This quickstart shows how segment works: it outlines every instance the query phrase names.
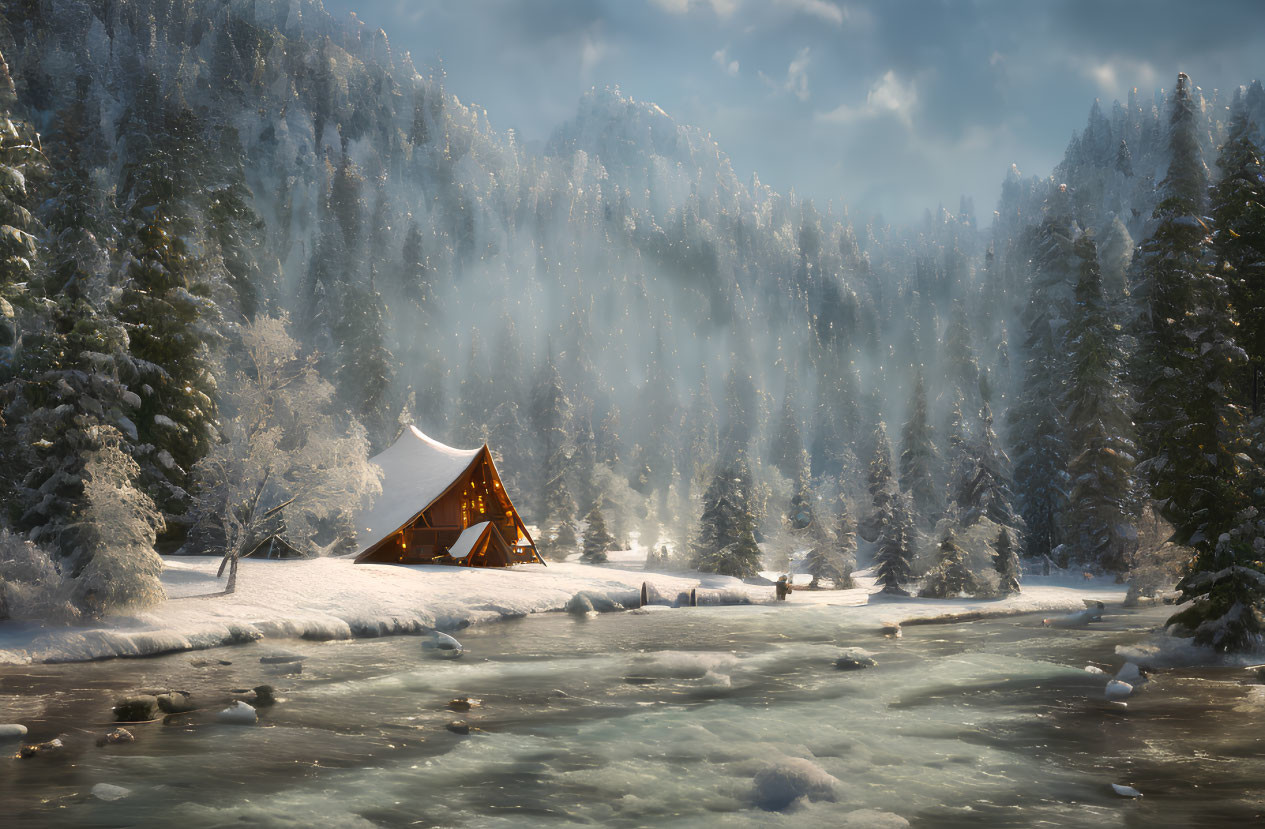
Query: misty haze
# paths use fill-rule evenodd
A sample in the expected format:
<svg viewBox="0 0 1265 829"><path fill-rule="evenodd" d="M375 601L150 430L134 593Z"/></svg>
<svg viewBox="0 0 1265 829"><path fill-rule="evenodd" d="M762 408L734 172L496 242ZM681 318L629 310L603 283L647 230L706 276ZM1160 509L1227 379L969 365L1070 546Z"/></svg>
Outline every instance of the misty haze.
<svg viewBox="0 0 1265 829"><path fill-rule="evenodd" d="M1246 826L1265 819L1265 244L1265 10L1255 3L844 3L837 0L483 0L17 0L0 4L0 747L0 808L11 826L1093 826Z"/></svg>

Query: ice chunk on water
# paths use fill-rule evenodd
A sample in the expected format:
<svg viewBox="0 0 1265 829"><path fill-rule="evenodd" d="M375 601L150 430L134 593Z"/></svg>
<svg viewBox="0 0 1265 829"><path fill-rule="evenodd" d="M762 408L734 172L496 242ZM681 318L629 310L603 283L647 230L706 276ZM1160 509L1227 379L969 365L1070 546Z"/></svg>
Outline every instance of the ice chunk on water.
<svg viewBox="0 0 1265 829"><path fill-rule="evenodd" d="M1133 685L1137 685L1141 683L1143 679L1139 668L1137 664L1131 661L1125 663L1117 673L1115 679Z"/></svg>
<svg viewBox="0 0 1265 829"><path fill-rule="evenodd" d="M257 714L255 709L247 703L237 700L229 707L218 713L217 718L220 723L243 725L255 724L257 720Z"/></svg>
<svg viewBox="0 0 1265 829"><path fill-rule="evenodd" d="M1113 679L1106 685L1105 694L1108 700L1114 700L1122 699L1128 697L1133 691L1133 686L1128 683Z"/></svg>
<svg viewBox="0 0 1265 829"><path fill-rule="evenodd" d="M759 770L754 778L754 801L760 808L770 811L780 811L786 809L799 799L835 801L839 780L811 761L801 758L788 758Z"/></svg>
<svg viewBox="0 0 1265 829"><path fill-rule="evenodd" d="M99 783L94 785L91 791L91 795L102 801L111 802L119 800L131 794L131 790L127 788L105 783Z"/></svg>
<svg viewBox="0 0 1265 829"><path fill-rule="evenodd" d="M19 724L0 724L0 739L18 739L25 736L28 732L27 726Z"/></svg>
<svg viewBox="0 0 1265 829"><path fill-rule="evenodd" d="M1141 792L1130 786L1120 784L1112 783L1111 786L1114 792L1122 797L1137 798L1143 796Z"/></svg>

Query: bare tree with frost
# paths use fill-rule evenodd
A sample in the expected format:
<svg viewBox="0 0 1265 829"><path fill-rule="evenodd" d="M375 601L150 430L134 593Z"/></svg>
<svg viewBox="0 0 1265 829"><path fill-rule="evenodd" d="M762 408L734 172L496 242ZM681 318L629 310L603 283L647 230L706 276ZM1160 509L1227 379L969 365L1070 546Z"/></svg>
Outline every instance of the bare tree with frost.
<svg viewBox="0 0 1265 829"><path fill-rule="evenodd" d="M232 414L221 421L222 440L195 466L196 506L200 524L222 536L226 565L231 566L227 593L235 587L236 561L264 540L276 510L285 507L287 541L301 551L324 554L344 539L320 545L322 531L332 526L349 526L348 515L381 491L378 471L368 460L369 443L363 428L354 421L342 429L331 412L334 386L319 377L313 360L299 356L299 344L288 333L286 319L260 317L241 326L242 364L223 399L224 411Z"/></svg>

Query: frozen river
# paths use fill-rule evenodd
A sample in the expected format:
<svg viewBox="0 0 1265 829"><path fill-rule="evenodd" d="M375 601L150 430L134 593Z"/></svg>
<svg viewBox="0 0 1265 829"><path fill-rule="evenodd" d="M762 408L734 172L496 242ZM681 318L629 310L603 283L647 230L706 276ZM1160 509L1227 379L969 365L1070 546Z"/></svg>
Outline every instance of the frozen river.
<svg viewBox="0 0 1265 829"><path fill-rule="evenodd" d="M660 609L580 619L550 614L457 633L469 652L459 661L427 659L418 638L261 644L148 659L51 666L0 666L0 704L39 740L67 734L61 755L2 761L0 808L4 826L330 826L901 826L1159 826L1260 825L1265 812L1265 690L1241 670L1159 672L1122 707L1104 700L1105 678L1084 672L1084 665L1119 668L1115 645L1135 643L1171 610L1116 611L1090 630L1047 629L1036 616L908 627L900 640L849 627L840 608L795 606ZM98 747L94 739L108 729L110 700L124 692L185 688L212 709L134 727L136 743ZM212 715L233 689L273 683L283 699L250 727L216 724ZM875 668L845 673L832 665L844 648L862 648L878 662ZM259 658L283 651L305 657L300 675L281 675ZM131 792L113 803L90 796L100 782ZM1134 785L1145 797L1132 801L1113 794L1111 782ZM464 712L449 710L454 697L477 697L482 704Z"/></svg>

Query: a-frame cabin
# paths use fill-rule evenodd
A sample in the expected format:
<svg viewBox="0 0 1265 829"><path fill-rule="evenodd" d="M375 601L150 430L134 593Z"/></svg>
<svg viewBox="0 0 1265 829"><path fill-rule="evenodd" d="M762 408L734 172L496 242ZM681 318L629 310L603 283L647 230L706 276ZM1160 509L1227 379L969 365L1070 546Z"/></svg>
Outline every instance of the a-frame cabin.
<svg viewBox="0 0 1265 829"><path fill-rule="evenodd" d="M544 563L502 483L487 445L475 450L460 450L444 445L410 425L389 448L370 460L382 469L382 493L372 507L361 512L355 523L359 548L355 560L360 563L443 564L478 567L494 567L533 562Z"/></svg>

